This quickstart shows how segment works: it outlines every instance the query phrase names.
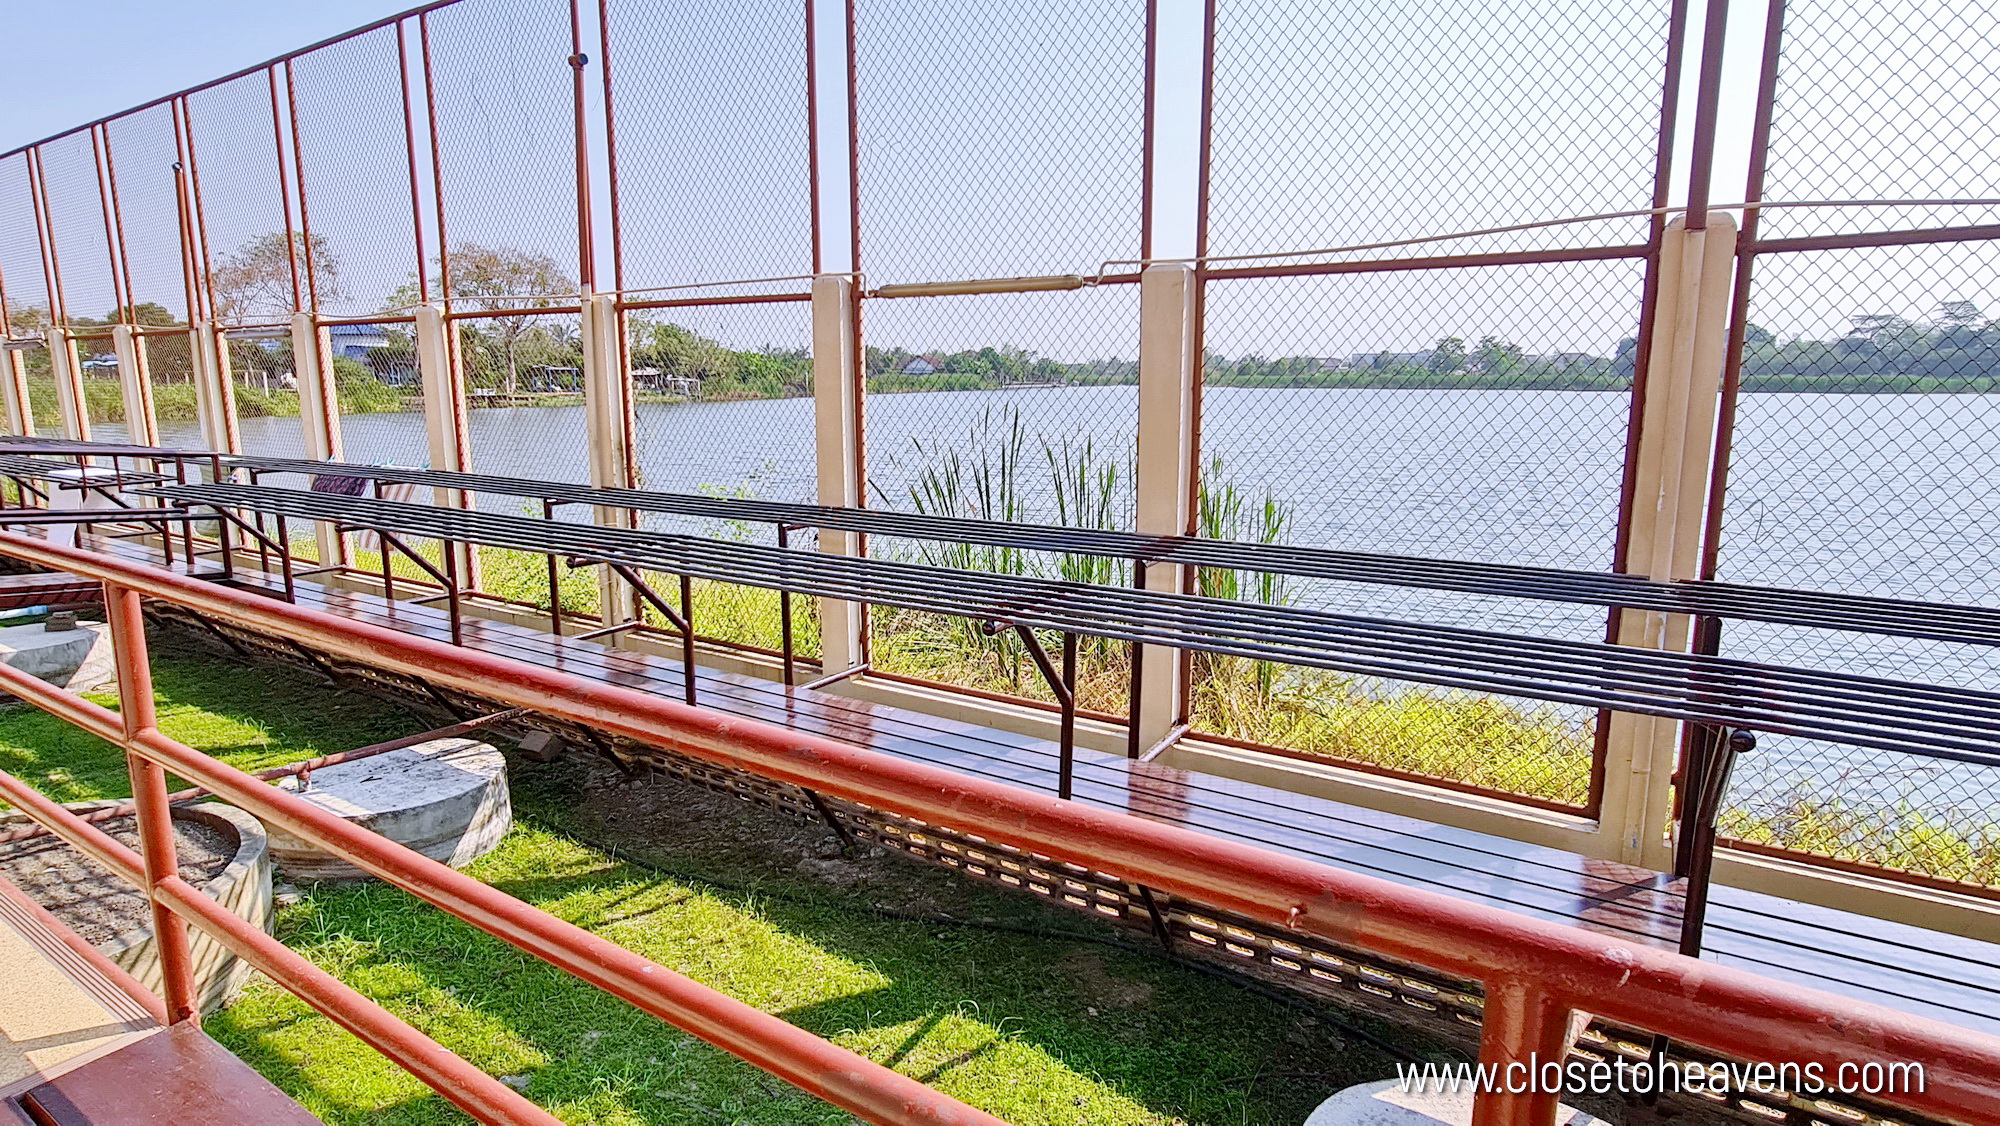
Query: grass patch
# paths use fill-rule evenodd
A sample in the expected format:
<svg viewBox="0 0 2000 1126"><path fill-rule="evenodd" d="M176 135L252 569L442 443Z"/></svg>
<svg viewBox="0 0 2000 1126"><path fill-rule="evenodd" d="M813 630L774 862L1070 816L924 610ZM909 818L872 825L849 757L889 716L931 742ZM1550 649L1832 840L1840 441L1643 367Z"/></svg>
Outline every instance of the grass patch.
<svg viewBox="0 0 2000 1126"><path fill-rule="evenodd" d="M431 725L377 698L327 686L304 676L189 652L157 653L152 667L159 726L165 734L248 772L387 740ZM125 760L117 748L35 708L18 705L0 711L0 767L64 802L128 797L131 793ZM118 703L116 691L91 694L88 699L114 709Z"/></svg>

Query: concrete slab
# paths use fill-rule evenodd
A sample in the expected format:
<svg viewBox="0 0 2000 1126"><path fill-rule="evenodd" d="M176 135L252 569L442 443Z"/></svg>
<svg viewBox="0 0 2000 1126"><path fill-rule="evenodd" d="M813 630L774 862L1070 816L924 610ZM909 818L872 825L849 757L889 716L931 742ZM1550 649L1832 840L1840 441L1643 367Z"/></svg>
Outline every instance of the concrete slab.
<svg viewBox="0 0 2000 1126"><path fill-rule="evenodd" d="M95 691L115 680L115 668L108 624L81 621L73 631L47 631L42 623L0 627L0 662L76 693Z"/></svg>
<svg viewBox="0 0 2000 1126"><path fill-rule="evenodd" d="M1307 1119L1303 1126L1470 1126L1473 1096L1469 1090L1449 1093L1406 1091L1397 1079L1356 1085L1342 1090L1320 1105ZM1558 1112L1555 1126L1609 1126L1599 1119L1564 1105Z"/></svg>
<svg viewBox="0 0 2000 1126"><path fill-rule="evenodd" d="M457 868L492 850L512 825L504 757L492 745L466 738L448 738L316 770L303 790L295 777L279 785L344 818ZM293 880L351 880L367 878L366 874L288 833L280 826L267 824L271 854L282 874Z"/></svg>

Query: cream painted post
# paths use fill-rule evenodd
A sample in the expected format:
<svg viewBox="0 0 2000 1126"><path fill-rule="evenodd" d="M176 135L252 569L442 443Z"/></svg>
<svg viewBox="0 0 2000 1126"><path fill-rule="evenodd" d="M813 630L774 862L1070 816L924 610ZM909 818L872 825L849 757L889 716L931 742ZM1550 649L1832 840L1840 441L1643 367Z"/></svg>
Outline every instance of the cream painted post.
<svg viewBox="0 0 2000 1126"><path fill-rule="evenodd" d="M1665 233L1646 394L1642 406L1627 562L1628 571L1661 581L1696 578L1715 439L1716 420L1729 321L1736 227L1729 213L1710 212L1705 230L1687 230L1683 218L1674 219ZM1614 712L1608 727L1600 828L1610 858L1663 870L1671 865L1672 781L1681 726L1674 721ZM1688 616L1626 609L1620 617L1618 644L1679 652L1688 650L1691 623Z"/></svg>
<svg viewBox="0 0 2000 1126"><path fill-rule="evenodd" d="M4 400L6 422L9 433L21 436L32 436L36 433L34 415L27 388L25 357L21 351L9 349L0 353L6 366L0 372L0 401ZM0 326L0 332L4 332L4 326Z"/></svg>
<svg viewBox="0 0 2000 1126"><path fill-rule="evenodd" d="M1140 278L1139 399L1136 462L1136 531L1150 535L1184 535L1189 531L1193 459L1193 429L1196 410L1194 336L1196 285L1193 268L1184 262L1149 265ZM1162 741L1185 716L1186 690L1180 653L1168 647L1149 646L1144 648L1134 723L1140 752ZM1147 569L1146 589L1172 592L1182 590L1184 568L1157 564Z"/></svg>
<svg viewBox="0 0 2000 1126"><path fill-rule="evenodd" d="M455 357L451 328L441 305L434 303L417 306L414 318L416 360L419 369L431 469L461 473L467 470L469 454L464 422L464 397ZM460 584L469 586L476 582L475 555L469 545L460 545L456 548ZM472 508L470 496L464 490L439 488L434 490L434 503L443 507Z"/></svg>
<svg viewBox="0 0 2000 1126"><path fill-rule="evenodd" d="M862 496L856 452L859 447L860 370L854 328L854 281L847 276L822 275L812 285L813 355L818 502L828 506L857 507ZM822 674L842 673L863 664L863 624L866 607L859 603L821 599ZM854 533L822 529L818 536L820 551L840 555L857 555L858 541Z"/></svg>
<svg viewBox="0 0 2000 1126"><path fill-rule="evenodd" d="M210 322L198 322L191 328L197 410L204 443L210 450L232 453L241 452L227 345L218 327Z"/></svg>
<svg viewBox="0 0 2000 1126"><path fill-rule="evenodd" d="M338 405L337 377L332 366L330 340L311 313L295 312L290 325L295 384L300 403L304 453L308 459L328 461L344 460ZM349 562L346 541L329 523L315 522L320 563L330 565Z"/></svg>
<svg viewBox="0 0 2000 1126"><path fill-rule="evenodd" d="M631 382L623 361L620 314L615 295L594 295L585 300L582 311L583 386L586 412L589 480L594 487L633 488L629 419L633 406ZM603 624L608 625L637 620L640 615L637 593L607 568L600 568L599 585ZM631 510L596 505L593 510L595 522L604 527L629 528L635 526Z"/></svg>
<svg viewBox="0 0 2000 1126"><path fill-rule="evenodd" d="M114 351L117 359L128 441L136 445L158 446L159 440L146 353L142 339L131 326L121 324L112 328Z"/></svg>
<svg viewBox="0 0 2000 1126"><path fill-rule="evenodd" d="M79 359L74 339L65 330L52 326L46 332L46 345L50 355L52 377L56 393L59 417L63 435L73 440L86 441L90 439L90 429L80 379Z"/></svg>

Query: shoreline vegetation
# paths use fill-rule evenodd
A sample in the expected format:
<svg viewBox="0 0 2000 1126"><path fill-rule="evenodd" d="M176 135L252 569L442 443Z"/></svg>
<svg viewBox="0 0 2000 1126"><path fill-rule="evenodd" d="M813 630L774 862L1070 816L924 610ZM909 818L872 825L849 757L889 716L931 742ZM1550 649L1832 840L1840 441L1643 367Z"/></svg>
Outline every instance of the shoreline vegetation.
<svg viewBox="0 0 2000 1126"><path fill-rule="evenodd" d="M1207 376L1204 387L1255 390L1512 391L1624 393L1630 390L1629 378L1609 375L1449 375L1412 371L1340 371L1289 375ZM2000 377L1945 379L1927 376L1799 374L1744 376L1740 388L1743 393L1952 395L2000 393ZM1007 382L979 374L942 372L923 375L892 373L870 377L865 388L872 394L1046 390L1137 386L1137 375L1081 376L1063 383ZM336 360L340 414L410 413L422 402L414 390L377 381L358 361ZM301 413L297 391L273 386L270 390L238 380L233 389L239 417L296 417ZM766 394L742 386L706 392L696 398L641 390L634 395L637 405L773 401L811 397L802 387ZM577 407L584 398L574 391L523 391L510 393L481 389L469 399L468 409ZM125 422L123 394L116 378L85 376L82 381L89 418L96 424ZM199 418L192 382L156 382L152 388L157 422L193 422ZM52 376L32 373L27 379L31 406L39 420L58 417L57 396Z"/></svg>

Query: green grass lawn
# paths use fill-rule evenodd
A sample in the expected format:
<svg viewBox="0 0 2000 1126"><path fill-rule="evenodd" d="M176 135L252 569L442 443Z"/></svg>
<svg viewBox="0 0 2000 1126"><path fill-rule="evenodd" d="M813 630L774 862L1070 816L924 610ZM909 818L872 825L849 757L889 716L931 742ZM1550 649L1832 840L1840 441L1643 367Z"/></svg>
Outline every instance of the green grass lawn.
<svg viewBox="0 0 2000 1126"><path fill-rule="evenodd" d="M515 772L519 827L470 873L509 893L1018 1124L1294 1124L1334 1088L1391 1073L1391 1058L1321 1018L1142 952L1091 941L1112 932L1034 901L888 858L832 859L823 832L664 781L614 795L600 768L570 761ZM492 1074L511 1077L534 1099L573 1123L848 1123L849 1117L398 892L375 884L311 889L277 919L280 938ZM295 760L422 729L428 721L289 670L251 667L160 647L155 663L163 729L246 769ZM465 1121L442 1100L277 987L262 983L206 1024L211 1033L330 1123L422 1124ZM125 794L124 765L113 749L32 711L0 712L0 764L67 800ZM620 857L578 839L619 840ZM846 877L829 882L815 865L830 865Z"/></svg>

